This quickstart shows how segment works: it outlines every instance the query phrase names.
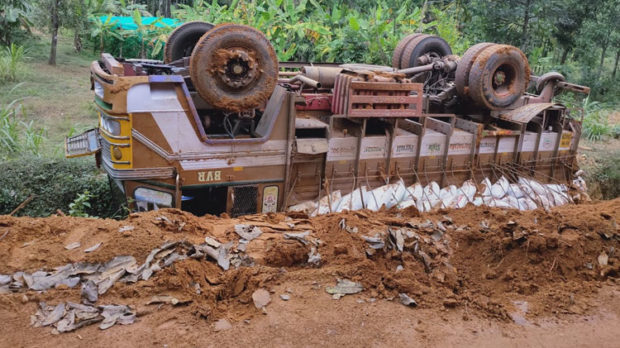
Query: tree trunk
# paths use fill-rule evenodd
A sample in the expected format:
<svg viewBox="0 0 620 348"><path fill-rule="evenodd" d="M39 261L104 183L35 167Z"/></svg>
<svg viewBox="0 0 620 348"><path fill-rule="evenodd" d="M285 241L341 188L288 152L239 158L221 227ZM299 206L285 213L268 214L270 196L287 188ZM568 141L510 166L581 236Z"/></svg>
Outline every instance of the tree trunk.
<svg viewBox="0 0 620 348"><path fill-rule="evenodd" d="M525 5L524 12L524 19L522 29L522 50L525 51L527 50L528 38L528 33L530 14L530 6L531 0L527 0Z"/></svg>
<svg viewBox="0 0 620 348"><path fill-rule="evenodd" d="M53 0L52 3L51 13L52 35L50 55L48 65L56 65L57 40L58 38L59 21L58 14L60 0Z"/></svg>
<svg viewBox="0 0 620 348"><path fill-rule="evenodd" d="M80 34L80 30L77 28L76 27L74 34L74 47L76 52L79 53L81 52L82 48L82 42Z"/></svg>
<svg viewBox="0 0 620 348"><path fill-rule="evenodd" d="M616 56L615 62L614 64L614 68L612 74L612 79L615 79L617 71L620 55L620 50L618 50Z"/></svg>
<svg viewBox="0 0 620 348"><path fill-rule="evenodd" d="M566 61L571 49L568 47L566 47L563 52L560 62L560 64L564 65Z"/></svg>
<svg viewBox="0 0 620 348"><path fill-rule="evenodd" d="M597 75L597 81L600 77L602 72L606 54L608 43L605 43L602 47L602 49L599 67Z"/></svg>
<svg viewBox="0 0 620 348"><path fill-rule="evenodd" d="M171 17L171 0L161 0L160 16L166 17L167 18Z"/></svg>

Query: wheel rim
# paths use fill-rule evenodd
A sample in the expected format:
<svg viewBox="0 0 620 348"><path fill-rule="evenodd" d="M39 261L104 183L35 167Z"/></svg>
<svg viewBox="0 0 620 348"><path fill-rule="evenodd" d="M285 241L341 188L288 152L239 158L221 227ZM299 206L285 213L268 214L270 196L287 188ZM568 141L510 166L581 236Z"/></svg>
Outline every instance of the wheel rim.
<svg viewBox="0 0 620 348"><path fill-rule="evenodd" d="M249 85L258 78L259 72L255 57L256 55L254 51L244 48L235 48L231 49L218 49L214 56L216 60L215 65L218 67L216 75L222 84L228 87L235 89L245 87Z"/></svg>
<svg viewBox="0 0 620 348"><path fill-rule="evenodd" d="M516 89L516 77L517 73L515 67L509 64L502 64L493 72L492 77L491 85L493 89L493 93L498 97L504 97L514 92L515 87Z"/></svg>

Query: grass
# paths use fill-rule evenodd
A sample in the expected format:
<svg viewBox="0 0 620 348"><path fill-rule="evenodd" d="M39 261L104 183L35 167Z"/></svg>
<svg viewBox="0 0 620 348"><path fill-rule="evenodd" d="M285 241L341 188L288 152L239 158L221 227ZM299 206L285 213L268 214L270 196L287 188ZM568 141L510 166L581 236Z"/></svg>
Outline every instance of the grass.
<svg viewBox="0 0 620 348"><path fill-rule="evenodd" d="M19 98L23 108L27 123L32 122L34 127L46 129L46 135L42 145L44 155L59 156L63 154L64 137L71 132L76 133L87 129L96 126L97 118L92 104L93 94L90 88L89 66L92 61L97 59L97 55L92 54L92 50L84 50L80 55L75 52L72 45L72 36L60 34L58 43L57 66L51 66L47 64L50 47L48 35L38 37L26 44L25 61L23 65L23 72L19 81L10 82L0 85L0 105L6 105Z"/></svg>

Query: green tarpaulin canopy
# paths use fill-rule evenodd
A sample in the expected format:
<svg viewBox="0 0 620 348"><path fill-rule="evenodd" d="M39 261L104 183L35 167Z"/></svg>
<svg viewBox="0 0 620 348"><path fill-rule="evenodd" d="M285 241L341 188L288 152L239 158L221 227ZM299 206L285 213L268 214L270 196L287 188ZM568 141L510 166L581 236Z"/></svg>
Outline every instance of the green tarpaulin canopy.
<svg viewBox="0 0 620 348"><path fill-rule="evenodd" d="M131 16L111 16L109 23L115 23L114 29L132 30L136 30L138 27ZM177 19L156 17L142 17L142 25L149 25L157 21L158 18L160 18L159 22L154 25L160 27L169 27L173 28L178 26L183 23ZM103 24L108 20L108 16L100 16L99 19Z"/></svg>

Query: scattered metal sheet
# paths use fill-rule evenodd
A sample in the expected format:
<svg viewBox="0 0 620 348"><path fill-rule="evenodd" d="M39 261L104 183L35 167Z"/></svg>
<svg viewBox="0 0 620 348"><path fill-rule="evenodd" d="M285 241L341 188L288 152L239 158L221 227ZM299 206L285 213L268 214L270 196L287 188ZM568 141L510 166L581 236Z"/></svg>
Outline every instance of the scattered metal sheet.
<svg viewBox="0 0 620 348"><path fill-rule="evenodd" d="M375 237L363 236L362 237L364 240L370 244L370 248L375 249L383 249L385 246L385 242L383 238L378 234L376 234Z"/></svg>
<svg viewBox="0 0 620 348"><path fill-rule="evenodd" d="M331 294L334 299L338 299L345 295L351 294L355 294L363 291L363 287L361 283L354 282L350 280L346 279L338 279L336 286L329 286L325 288L327 293Z"/></svg>
<svg viewBox="0 0 620 348"><path fill-rule="evenodd" d="M207 236L205 238L205 243L210 246L214 248L219 248L221 245L221 243L215 239L211 237Z"/></svg>
<svg viewBox="0 0 620 348"><path fill-rule="evenodd" d="M250 241L258 237L262 234L262 230L258 227L251 225L238 224L234 226L234 231L242 238L248 241Z"/></svg>
<svg viewBox="0 0 620 348"><path fill-rule="evenodd" d="M412 298L406 294L404 293L399 293L400 302L404 305L406 306L415 307L417 306L417 302Z"/></svg>
<svg viewBox="0 0 620 348"><path fill-rule="evenodd" d="M293 239L298 241L305 245L306 245L310 242L305 238L310 235L311 231L310 230L298 233L284 233L284 235L283 235L285 239Z"/></svg>
<svg viewBox="0 0 620 348"><path fill-rule="evenodd" d="M148 303L147 301L147 305L156 304L170 304L174 306L179 305L184 305L192 302L192 300L190 299L179 299L175 297L168 295L156 295L155 297L154 295Z"/></svg>
<svg viewBox="0 0 620 348"><path fill-rule="evenodd" d="M84 250L85 253L89 253L94 251L98 249L102 244L101 242L98 243Z"/></svg>
<svg viewBox="0 0 620 348"><path fill-rule="evenodd" d="M315 247L311 247L311 249L308 255L308 263L311 264L316 265L316 266L320 265L321 259L321 257L320 253L318 253L316 248Z"/></svg>
<svg viewBox="0 0 620 348"><path fill-rule="evenodd" d="M12 279L11 275L0 275L0 285L6 285L10 284L10 283Z"/></svg>
<svg viewBox="0 0 620 348"><path fill-rule="evenodd" d="M60 303L50 312L47 315L45 319L41 324L41 326L48 326L53 324L59 321L65 314L65 307L64 303Z"/></svg>
<svg viewBox="0 0 620 348"><path fill-rule="evenodd" d="M65 249L70 250L76 249L77 248L81 246L80 242L74 242L72 243L71 243L65 246Z"/></svg>
<svg viewBox="0 0 620 348"><path fill-rule="evenodd" d="M88 280L82 284L81 290L81 294L82 298L90 303L95 303L98 299L98 290L97 286L94 281L90 280Z"/></svg>
<svg viewBox="0 0 620 348"><path fill-rule="evenodd" d="M106 305L98 307L102 310L101 314L104 318L99 327L100 329L104 330L118 323L122 325L126 325L130 324L134 322L136 317L134 312L127 306L123 305Z"/></svg>
<svg viewBox="0 0 620 348"><path fill-rule="evenodd" d="M397 251L402 252L404 247L404 237L401 229L397 229L388 227L388 231L390 236L390 242L392 243L392 247L397 250Z"/></svg>

